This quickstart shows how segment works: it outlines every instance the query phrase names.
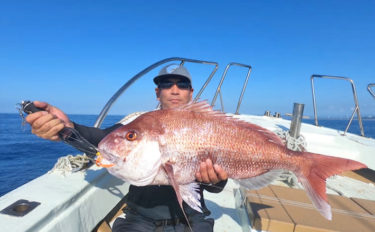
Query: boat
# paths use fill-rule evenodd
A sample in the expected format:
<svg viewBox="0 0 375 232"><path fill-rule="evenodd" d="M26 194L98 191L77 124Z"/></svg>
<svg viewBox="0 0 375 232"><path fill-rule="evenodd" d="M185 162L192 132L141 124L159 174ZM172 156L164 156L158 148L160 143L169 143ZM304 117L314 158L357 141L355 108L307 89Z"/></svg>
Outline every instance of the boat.
<svg viewBox="0 0 375 232"><path fill-rule="evenodd" d="M229 114L242 120L256 124L281 135L292 149L305 149L311 152L352 159L365 163L369 169L352 172L348 172L341 176L333 177L327 180L328 192L330 196L330 200L342 197L351 202L355 199L363 199L365 205L357 203L363 210L358 212L347 209L333 209L334 216L332 222L326 220L311 209L311 203L298 200L293 198L300 194L298 184L290 173L285 173L284 177L275 182L267 189L255 191L248 191L239 186L235 181L229 180L224 190L220 194L205 193L206 203L211 212L211 217L215 219L215 232L233 231L346 231L350 228L343 221L352 218L364 220L359 231L372 231L375 227L375 156L375 140L365 136L365 131L363 127L354 82L348 78L334 76L314 75L310 77L313 94L315 125L301 123L303 104L295 104L292 118L283 118L278 112L273 115L268 111L262 116L239 114L241 103L250 77L252 66L233 62L226 66L212 100L211 105L215 105L219 97L221 109L224 112L223 99L221 89L229 69L234 66L246 69L246 74L235 112ZM62 169L49 172L10 192L0 198L0 222L2 231L97 231L102 232L111 231L110 226L114 219L122 213L121 209L127 206L122 200L128 191L129 184L110 175L105 169L92 165L79 170L67 171ZM347 81L352 85L355 107L346 129L343 131L319 126L315 95L314 82L316 78L326 78ZM94 125L99 128L112 106L127 89L136 81L151 71L171 62L202 64L212 66L212 71L196 95L194 100L198 100L218 69L219 64L215 62L176 57L172 57L157 62L144 69L126 82L109 100L100 113ZM353 122L356 114L361 131L360 135L349 133L348 129ZM298 214L306 214L302 222L296 219L288 209L288 207L301 208ZM287 192L287 197L276 195L281 191ZM375 84L369 84L368 91L375 97L371 89ZM329 228L319 227L327 224ZM342 221L336 222L336 217ZM267 191L272 193L267 196ZM285 220L279 217L285 216Z"/></svg>

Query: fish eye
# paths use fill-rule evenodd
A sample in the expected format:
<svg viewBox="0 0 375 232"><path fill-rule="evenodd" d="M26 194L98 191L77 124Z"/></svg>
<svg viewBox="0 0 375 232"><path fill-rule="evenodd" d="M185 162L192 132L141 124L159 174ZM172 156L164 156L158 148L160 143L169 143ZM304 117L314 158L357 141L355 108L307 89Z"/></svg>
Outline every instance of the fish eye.
<svg viewBox="0 0 375 232"><path fill-rule="evenodd" d="M128 132L127 132L126 136L125 136L128 141L134 141L137 137L137 133L134 131L130 131Z"/></svg>

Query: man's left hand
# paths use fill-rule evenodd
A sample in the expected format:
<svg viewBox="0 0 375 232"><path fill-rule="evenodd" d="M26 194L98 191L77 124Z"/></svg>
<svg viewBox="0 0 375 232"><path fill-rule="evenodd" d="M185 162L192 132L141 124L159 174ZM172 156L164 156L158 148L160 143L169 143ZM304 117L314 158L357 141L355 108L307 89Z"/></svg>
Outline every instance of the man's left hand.
<svg viewBox="0 0 375 232"><path fill-rule="evenodd" d="M228 175L219 165L215 164L213 165L211 160L207 159L206 161L201 163L199 171L196 174L196 178L199 182L215 184L221 181L226 180L228 179Z"/></svg>

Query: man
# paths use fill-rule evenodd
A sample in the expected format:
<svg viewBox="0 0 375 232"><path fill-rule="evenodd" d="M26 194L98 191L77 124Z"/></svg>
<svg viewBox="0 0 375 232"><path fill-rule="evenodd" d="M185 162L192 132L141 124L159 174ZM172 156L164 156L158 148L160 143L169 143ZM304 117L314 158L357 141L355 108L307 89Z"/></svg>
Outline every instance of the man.
<svg viewBox="0 0 375 232"><path fill-rule="evenodd" d="M147 186L139 187L130 185L129 192L126 196L127 207L125 209L125 218L117 218L113 226L113 231L186 231L188 227L177 200L176 194L171 186ZM96 128L87 127L71 122L67 116L59 109L43 102L33 102L38 107L46 110L28 115L26 120L32 127L32 132L40 137L54 141L59 141L57 133L64 127L73 127L78 130L83 137L96 146L104 136L122 125L118 124L103 130ZM186 68L182 66L172 64L162 68L158 76L154 77L154 82L157 86L155 90L157 98L160 102L161 109L172 109L187 104L192 100L193 92L190 75ZM213 219L206 218L210 213L206 207L203 198L203 190L205 189L211 192L219 192L224 188L228 176L226 172L217 165L213 165L210 159L205 162L201 162L200 169L196 174L196 180L203 183L200 189L202 209L203 213L197 212L184 203L183 206L193 230L194 231L213 231Z"/></svg>

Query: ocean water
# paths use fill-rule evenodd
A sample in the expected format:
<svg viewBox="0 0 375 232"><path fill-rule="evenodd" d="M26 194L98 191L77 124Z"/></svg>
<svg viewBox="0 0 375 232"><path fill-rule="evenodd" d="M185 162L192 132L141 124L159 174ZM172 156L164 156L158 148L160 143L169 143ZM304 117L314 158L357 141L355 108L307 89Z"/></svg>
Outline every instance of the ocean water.
<svg viewBox="0 0 375 232"><path fill-rule="evenodd" d="M42 139L32 134L29 125L21 126L22 122L21 117L17 114L0 114L0 196L1 196L18 187L42 175L51 170L59 157L69 154L81 154L81 152L61 142L54 142ZM95 123L97 115L69 115L72 121L80 124L89 126ZM103 129L118 122L123 116L108 116L102 124Z"/></svg>
<svg viewBox="0 0 375 232"><path fill-rule="evenodd" d="M58 158L70 154L80 154L80 152L69 146L61 142L53 142L41 139L31 133L29 125L21 127L21 117L17 114L0 114L0 196L1 196L43 174L52 169ZM93 125L97 117L96 115L68 115L73 121L83 125ZM345 130L348 120L331 120L319 120L320 125L341 130ZM363 122L366 136L375 138L375 120L364 119ZM114 124L120 120L123 116L108 116L101 127L105 128ZM359 134L360 132L357 120L353 122L349 132ZM313 124L313 120L306 120L303 122Z"/></svg>

